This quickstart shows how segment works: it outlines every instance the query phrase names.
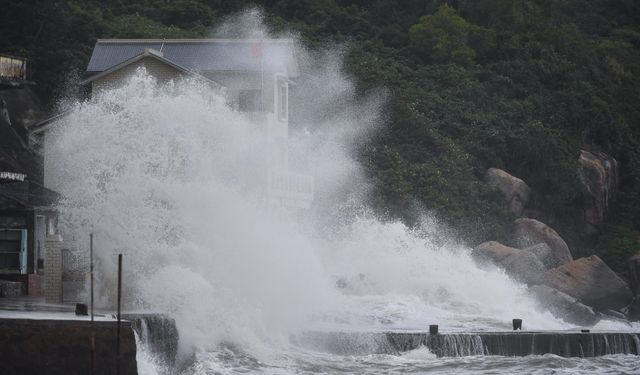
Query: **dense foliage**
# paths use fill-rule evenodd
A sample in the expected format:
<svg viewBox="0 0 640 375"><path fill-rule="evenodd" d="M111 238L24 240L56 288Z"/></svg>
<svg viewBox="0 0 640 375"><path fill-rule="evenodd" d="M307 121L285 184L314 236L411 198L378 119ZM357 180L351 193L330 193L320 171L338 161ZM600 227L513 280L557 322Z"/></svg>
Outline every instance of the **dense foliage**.
<svg viewBox="0 0 640 375"><path fill-rule="evenodd" d="M388 127L361 149L360 156L376 186L374 202L384 214L413 222L423 207L432 210L471 243L489 239L503 239L513 218L503 207L498 196L483 186L483 174L488 167L499 167L525 180L536 192L531 206L541 219L557 229L569 243L575 257L596 252L618 269L629 254L639 249L640 228L640 3L633 0L284 0L238 1L207 0L57 1L34 0L5 2L0 13L0 51L30 57L32 75L43 97L52 102L60 96L70 75L82 73L97 37L201 37L229 14L255 4L263 8L270 28L296 30L311 47L337 42L349 46L345 68L355 79L361 94L384 87L391 93L386 112ZM596 239L579 236L579 209L584 193L577 175L578 149L588 147L613 155L620 163L619 193L606 227Z"/></svg>

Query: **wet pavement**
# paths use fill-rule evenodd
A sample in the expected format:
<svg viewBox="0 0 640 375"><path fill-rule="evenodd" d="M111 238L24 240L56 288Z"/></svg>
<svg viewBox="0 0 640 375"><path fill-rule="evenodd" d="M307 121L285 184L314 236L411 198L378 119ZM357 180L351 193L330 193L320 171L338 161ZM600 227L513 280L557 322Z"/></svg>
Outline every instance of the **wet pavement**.
<svg viewBox="0 0 640 375"><path fill-rule="evenodd" d="M9 319L39 319L88 320L91 316L75 316L75 304L49 304L45 302L44 298L32 297L16 297L14 298L0 298L0 319L6 318ZM95 315L96 320L109 320L113 319L113 315L110 311L96 310Z"/></svg>
<svg viewBox="0 0 640 375"><path fill-rule="evenodd" d="M75 304L47 304L43 297L15 297L13 298L0 298L0 311L23 311L27 312L31 311L48 312L75 312Z"/></svg>

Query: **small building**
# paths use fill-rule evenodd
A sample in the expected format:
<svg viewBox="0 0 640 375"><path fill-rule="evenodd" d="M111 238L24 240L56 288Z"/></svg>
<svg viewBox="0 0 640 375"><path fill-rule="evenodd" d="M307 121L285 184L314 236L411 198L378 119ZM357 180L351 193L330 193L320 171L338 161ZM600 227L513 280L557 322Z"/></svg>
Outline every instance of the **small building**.
<svg viewBox="0 0 640 375"><path fill-rule="evenodd" d="M43 269L46 236L53 233L57 215L55 209L55 205L59 197L58 194L44 187L37 182L29 181L27 175L21 173L5 172L0 172L0 279L16 279L16 277L7 275L23 275L34 274Z"/></svg>
<svg viewBox="0 0 640 375"><path fill-rule="evenodd" d="M27 60L23 58L2 54L0 54L0 88L8 88L19 87L25 84L30 84L31 82L27 81L27 77L26 73L27 69Z"/></svg>
<svg viewBox="0 0 640 375"><path fill-rule="evenodd" d="M314 197L313 180L310 176L290 172L288 167L289 105L290 87L299 73L292 40L283 39L100 39L96 43L86 71L86 78L81 82L89 95L94 96L104 90L110 90L124 84L128 78L141 67L161 84L190 77L206 83L223 94L230 106L263 130L264 138L272 155L264 172L266 201L269 206L302 209L309 208ZM65 279L65 254L76 245L58 235L54 236L53 228L46 239L45 282L45 297L48 302L63 302L69 300L62 291L68 283L79 281ZM44 187L55 187L53 180L55 161L48 158L48 131L59 124L71 112L64 112L29 127L29 140L44 158Z"/></svg>
<svg viewBox="0 0 640 375"><path fill-rule="evenodd" d="M42 158L28 145L28 129L42 114L37 99L31 90L33 82L27 81L25 59L0 54L0 280L20 281L24 283L26 292L33 296L40 293L39 276L43 271L45 241L47 233L53 230L57 216L54 207L59 195L43 186Z"/></svg>
<svg viewBox="0 0 640 375"><path fill-rule="evenodd" d="M308 176L288 172L289 88L300 73L294 53L293 41L289 39L100 39L96 43L86 71L87 77L82 83L92 95L121 85L141 66L161 83L186 77L192 77L202 80L223 91L230 106L258 125L264 127L265 139L272 154L270 165L264 176L269 204L307 209L313 199L313 180ZM47 175L51 168L46 156L46 131L58 123L62 114L44 121L31 129L31 134L36 143L40 143L45 150L45 186L51 186Z"/></svg>

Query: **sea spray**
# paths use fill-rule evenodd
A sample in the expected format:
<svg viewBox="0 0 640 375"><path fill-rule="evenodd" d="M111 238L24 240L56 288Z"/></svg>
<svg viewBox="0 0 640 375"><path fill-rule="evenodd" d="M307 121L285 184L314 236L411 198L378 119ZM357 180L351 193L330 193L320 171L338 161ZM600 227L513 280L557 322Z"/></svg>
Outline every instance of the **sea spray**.
<svg viewBox="0 0 640 375"><path fill-rule="evenodd" d="M181 332L190 344L202 344L225 340L250 339L259 333L263 339L276 337L268 329L302 323L298 320L325 305L324 295L332 292L310 241L295 229L295 223L285 221L282 214L268 210L262 196L265 150L260 124L250 124L241 113L232 111L221 96L211 100L192 87L196 82L184 81L167 89L141 70L126 86L102 93L93 100L79 105L54 136L52 158L64 166L52 180L66 198L61 204L63 232L78 238L90 232L95 233L100 281L97 294L112 298L113 255L119 252L125 253L126 304L130 307L155 309L175 315Z"/></svg>
<svg viewBox="0 0 640 375"><path fill-rule="evenodd" d="M95 233L99 303L106 307L114 303L115 254L124 253L125 307L167 313L177 320L183 357L218 349L223 342L262 359L288 346L288 333L312 328L385 330L397 328L423 330L430 324L440 324L443 330L508 329L511 318L523 318L526 329L554 329L568 327L545 312L539 312L523 288L497 269L479 270L468 255L470 250L443 234L437 222L426 213L421 225L412 229L397 221L381 221L367 209L367 182L353 158L353 149L377 129L382 96L355 101L352 86L339 71L339 64L328 57L317 66L309 59L303 65L314 74L301 82L292 95L318 100L292 100L291 110L298 121L289 139L291 165L298 172L314 176L317 194L312 208L305 212L269 208L264 195L268 155L263 126L229 107L224 94L194 79L160 84L142 69L121 87L102 92L90 100L75 104L67 117L47 136L47 159L56 161L46 180L65 197L59 205L63 235L83 243L91 232Z"/></svg>

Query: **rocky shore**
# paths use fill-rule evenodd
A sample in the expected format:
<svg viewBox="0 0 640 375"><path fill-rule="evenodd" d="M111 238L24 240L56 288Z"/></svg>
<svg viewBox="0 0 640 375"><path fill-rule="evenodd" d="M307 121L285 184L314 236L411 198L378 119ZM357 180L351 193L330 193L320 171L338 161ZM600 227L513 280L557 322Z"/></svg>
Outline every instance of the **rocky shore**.
<svg viewBox="0 0 640 375"><path fill-rule="evenodd" d="M490 168L485 177L486 184L500 193L504 199L505 208L518 218L512 224L511 237L505 244L494 241L485 242L476 246L471 254L479 265L484 266L491 264L503 269L510 277L527 285L532 296L555 316L569 322L580 325L592 325L603 318L640 320L640 251L628 260L627 275L617 274L596 255L574 259L571 249L560 235L552 228L539 220L529 217L529 213L536 212L528 207L532 191L524 181L500 169ZM582 150L579 156L579 174L587 198L583 203L583 217L579 218L583 236L593 235L605 223L611 203L615 198L617 182L617 163L615 159L600 152Z"/></svg>

